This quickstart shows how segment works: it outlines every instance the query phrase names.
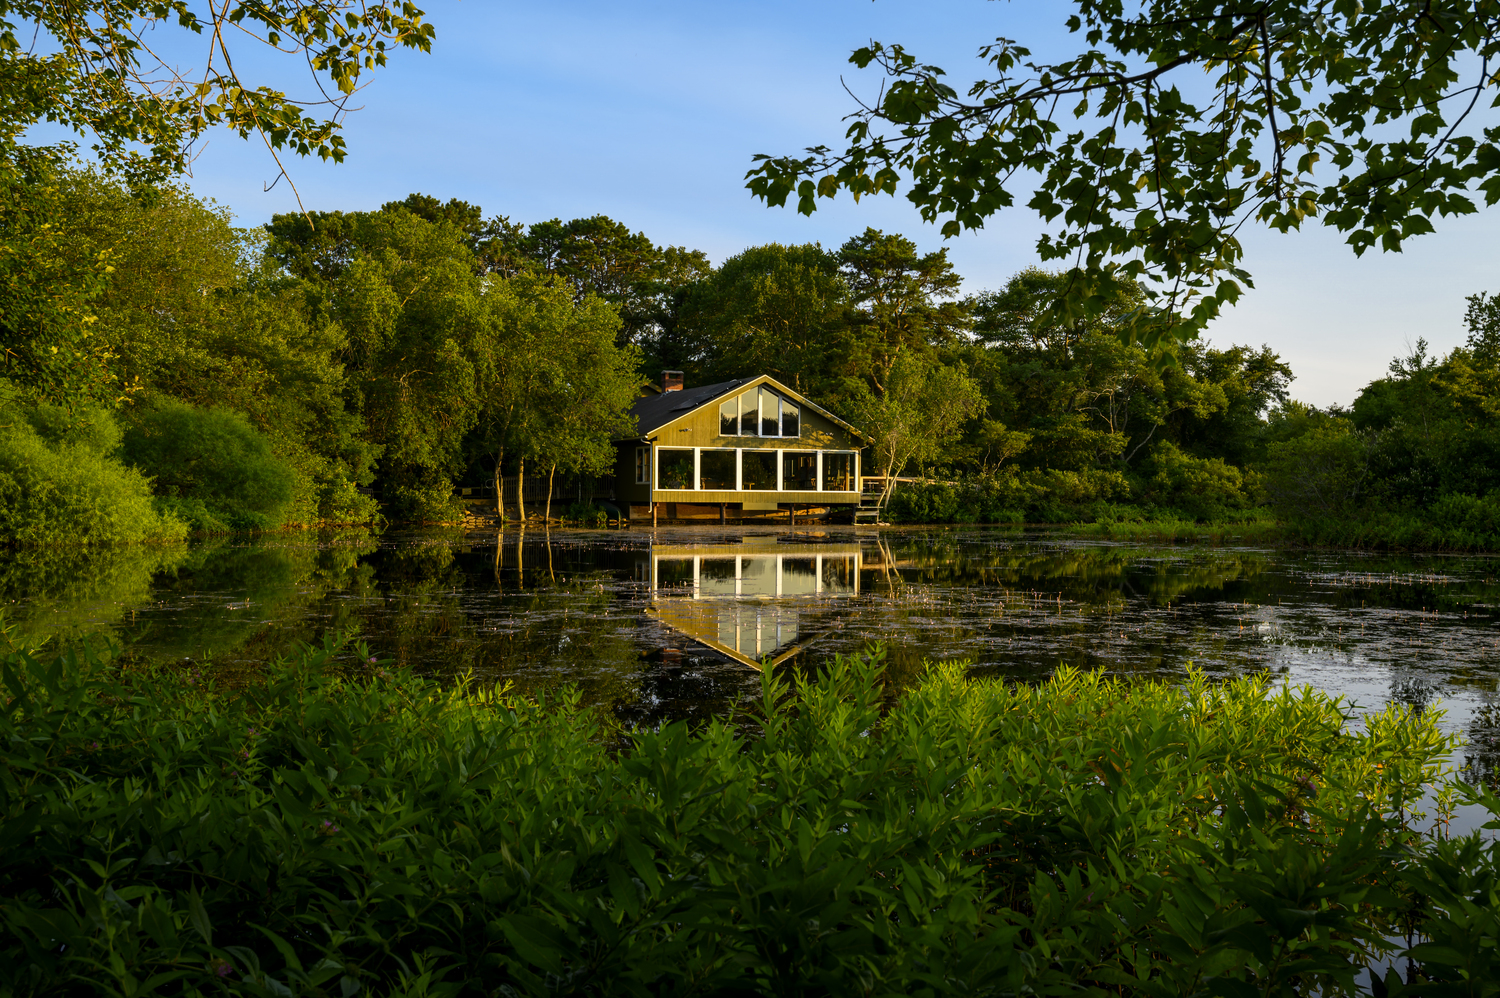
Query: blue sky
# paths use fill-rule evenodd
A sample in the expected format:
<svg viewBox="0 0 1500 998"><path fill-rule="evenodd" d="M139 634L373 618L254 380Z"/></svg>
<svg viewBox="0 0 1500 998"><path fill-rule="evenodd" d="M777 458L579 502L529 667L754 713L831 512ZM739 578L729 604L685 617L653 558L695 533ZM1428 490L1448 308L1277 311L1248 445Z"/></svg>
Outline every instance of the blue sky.
<svg viewBox="0 0 1500 998"><path fill-rule="evenodd" d="M979 73L976 48L999 34L1024 41L1040 56L1061 56L1076 44L1061 26L1068 6L1048 0L725 0L715 3L554 0L545 4L489 0L429 0L426 9L438 32L432 55L398 52L361 95L364 108L347 122L348 160L339 166L301 159L288 165L307 206L317 209L368 209L415 191L465 200L522 222L605 213L663 243L703 249L716 263L751 244L815 241L834 247L867 225L908 234L925 250L946 244L970 291L999 286L1015 271L1034 262L1039 220L1021 208L1000 215L983 231L944 242L903 199L828 202L811 218L760 204L744 190L742 178L755 152L790 153L815 143L837 144L852 104L840 76L858 93L873 93L879 76L847 64L848 53L871 39L902 43L964 84ZM1247 265L1258 287L1209 333L1212 343L1270 344L1299 375L1292 394L1315 404L1345 403L1421 335L1442 351L1462 341L1463 296L1500 287L1495 247L1500 213L1446 222L1403 254L1353 257L1337 233L1320 230L1289 236L1257 230L1247 237ZM191 187L231 208L244 226L296 208L287 183L262 191L277 172L263 146L218 135L195 164ZM282 82L291 93L305 88L294 75Z"/></svg>

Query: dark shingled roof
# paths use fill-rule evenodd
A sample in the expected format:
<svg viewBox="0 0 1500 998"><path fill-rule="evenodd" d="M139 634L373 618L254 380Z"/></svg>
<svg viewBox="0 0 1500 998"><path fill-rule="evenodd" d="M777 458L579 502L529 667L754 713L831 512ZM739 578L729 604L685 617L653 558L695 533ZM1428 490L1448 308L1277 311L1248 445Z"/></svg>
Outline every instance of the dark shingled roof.
<svg viewBox="0 0 1500 998"><path fill-rule="evenodd" d="M636 435L643 436L695 409L714 401L753 379L739 379L717 384L641 397L633 404L630 415L636 420Z"/></svg>

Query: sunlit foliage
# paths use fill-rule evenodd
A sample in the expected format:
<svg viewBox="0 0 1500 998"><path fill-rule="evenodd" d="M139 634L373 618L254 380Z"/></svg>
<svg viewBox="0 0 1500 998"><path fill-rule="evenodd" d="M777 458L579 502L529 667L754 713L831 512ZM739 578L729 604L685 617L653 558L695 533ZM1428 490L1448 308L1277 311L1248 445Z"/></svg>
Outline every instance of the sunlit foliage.
<svg viewBox="0 0 1500 998"><path fill-rule="evenodd" d="M235 688L216 688L212 670L131 671L89 652L58 661L14 652L5 658L0 876L0 984L20 997L82 986L122 990L149 979L162 994L328 991L469 994L508 992L667 993L954 993L995 986L1030 994L1122 994L1367 993L1367 966L1405 952L1417 981L1493 981L1496 850L1477 836L1444 842L1421 833L1419 799L1437 781L1450 745L1432 718L1397 706L1356 723L1342 703L1310 690L1269 690L1265 679L1134 684L1066 670L1036 688L968 679L961 663L926 667L906 692L884 685L878 656L835 662L794 689L767 671L759 700L737 719L619 732L564 695L542 703L464 684L444 687L334 642L276 663ZM1500 813L1500 801L1471 790L1474 802Z"/></svg>

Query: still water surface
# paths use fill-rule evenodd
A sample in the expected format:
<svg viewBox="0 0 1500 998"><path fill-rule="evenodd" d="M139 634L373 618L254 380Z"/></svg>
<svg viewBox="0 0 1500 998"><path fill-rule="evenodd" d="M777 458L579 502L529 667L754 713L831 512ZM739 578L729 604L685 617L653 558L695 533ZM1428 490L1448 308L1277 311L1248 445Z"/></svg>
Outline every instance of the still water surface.
<svg viewBox="0 0 1500 998"><path fill-rule="evenodd" d="M1495 777L1500 759L1500 558L1405 556L1113 543L1004 529L758 531L744 528L669 528L649 531L307 533L100 555L19 559L0 569L0 591L12 631L29 641L105 634L139 656L233 669L262 661L335 629L359 634L375 653L436 673L471 671L530 691L569 683L630 722L710 714L757 690L756 661L810 662L880 644L897 676L913 676L924 658L964 658L981 674L1022 681L1043 678L1061 664L1131 675L1171 677L1195 666L1217 676L1264 670L1379 708L1392 700L1447 712L1446 725L1470 739L1457 759L1469 779Z"/></svg>

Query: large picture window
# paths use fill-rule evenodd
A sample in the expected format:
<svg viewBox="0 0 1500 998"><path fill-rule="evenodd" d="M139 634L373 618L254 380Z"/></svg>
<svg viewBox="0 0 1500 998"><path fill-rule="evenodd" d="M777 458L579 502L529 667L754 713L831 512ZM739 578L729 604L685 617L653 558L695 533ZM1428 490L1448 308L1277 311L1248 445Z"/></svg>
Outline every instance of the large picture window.
<svg viewBox="0 0 1500 998"><path fill-rule="evenodd" d="M757 436L759 431L759 421L757 400L758 392L752 391L739 395L740 425L740 434L747 436Z"/></svg>
<svg viewBox="0 0 1500 998"><path fill-rule="evenodd" d="M636 449L635 462L635 483L640 484L651 484L651 449L646 447Z"/></svg>
<svg viewBox="0 0 1500 998"><path fill-rule="evenodd" d="M815 452L800 452L788 451L783 454L784 487L790 491L817 491L817 456Z"/></svg>
<svg viewBox="0 0 1500 998"><path fill-rule="evenodd" d="M657 463L658 487L664 490L693 490L694 466L694 452L690 449L667 449L663 448L658 450Z"/></svg>
<svg viewBox="0 0 1500 998"><path fill-rule="evenodd" d="M854 465L855 455L850 452L823 452L823 491L850 492L855 491L854 476Z"/></svg>
<svg viewBox="0 0 1500 998"><path fill-rule="evenodd" d="M739 434L739 421L738 410L739 398L737 396L722 403L720 407L720 435L727 436L734 436Z"/></svg>
<svg viewBox="0 0 1500 998"><path fill-rule="evenodd" d="M742 456L741 478L743 490L772 491L777 490L777 451L758 451L746 450L741 452Z"/></svg>
<svg viewBox="0 0 1500 998"><path fill-rule="evenodd" d="M760 429L760 435L764 437L774 437L780 435L780 398L769 389L762 387L759 391Z"/></svg>
<svg viewBox="0 0 1500 998"><path fill-rule="evenodd" d="M736 490L735 450L708 450L700 450L700 486L701 490L730 491Z"/></svg>
<svg viewBox="0 0 1500 998"><path fill-rule="evenodd" d="M781 399L781 437L800 437L800 412L798 407L787 400Z"/></svg>

